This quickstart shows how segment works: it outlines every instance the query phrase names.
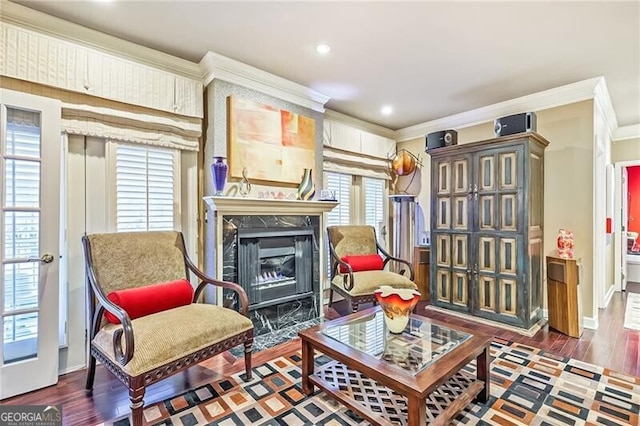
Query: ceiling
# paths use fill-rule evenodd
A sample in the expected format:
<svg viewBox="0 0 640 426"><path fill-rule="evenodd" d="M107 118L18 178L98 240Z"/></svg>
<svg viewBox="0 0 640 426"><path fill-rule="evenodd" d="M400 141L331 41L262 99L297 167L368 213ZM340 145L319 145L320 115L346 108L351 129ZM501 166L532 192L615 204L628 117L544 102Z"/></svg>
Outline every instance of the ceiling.
<svg viewBox="0 0 640 426"><path fill-rule="evenodd" d="M309 87L331 98L326 107L394 130L597 76L605 76L620 127L640 123L640 2L480 2L301 2L123 1L19 1L15 2L46 13L198 63L207 51L213 51ZM315 45L324 41L333 48L327 56L317 55ZM392 105L393 113L387 116L381 114L382 105Z"/></svg>

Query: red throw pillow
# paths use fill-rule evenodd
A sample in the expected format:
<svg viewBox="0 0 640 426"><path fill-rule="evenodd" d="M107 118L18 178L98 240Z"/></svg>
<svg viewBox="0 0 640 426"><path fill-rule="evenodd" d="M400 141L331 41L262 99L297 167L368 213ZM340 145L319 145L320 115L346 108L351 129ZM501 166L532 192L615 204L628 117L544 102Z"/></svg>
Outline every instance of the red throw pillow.
<svg viewBox="0 0 640 426"><path fill-rule="evenodd" d="M132 320L144 316L181 306L191 304L193 300L194 290L190 282L185 279L175 281L116 291L109 293L106 297L113 303L124 309ZM105 317L108 322L115 324L120 324L120 320L115 316L109 312L105 312Z"/></svg>
<svg viewBox="0 0 640 426"><path fill-rule="evenodd" d="M345 262L351 266L353 272L373 270L383 270L383 261L382 257L378 254L372 254L370 255L358 255L344 256L340 259ZM346 267L340 265L340 273L347 273L348 271Z"/></svg>

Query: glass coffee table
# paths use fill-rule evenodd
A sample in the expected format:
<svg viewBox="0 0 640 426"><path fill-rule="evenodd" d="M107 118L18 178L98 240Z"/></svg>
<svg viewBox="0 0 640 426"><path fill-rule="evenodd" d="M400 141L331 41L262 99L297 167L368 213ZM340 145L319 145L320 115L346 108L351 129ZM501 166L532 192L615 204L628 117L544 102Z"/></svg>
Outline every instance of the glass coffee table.
<svg viewBox="0 0 640 426"><path fill-rule="evenodd" d="M381 425L404 424L411 425L440 424L445 425L472 401L486 402L489 397L490 336L416 315L411 315L409 323L403 334L392 334L386 329L383 311L378 306L318 325L298 333L302 341L302 390L307 395L312 395L315 385L372 423ZM333 360L317 368L314 362L315 351L321 352ZM476 376L461 371L472 359L476 359Z"/></svg>

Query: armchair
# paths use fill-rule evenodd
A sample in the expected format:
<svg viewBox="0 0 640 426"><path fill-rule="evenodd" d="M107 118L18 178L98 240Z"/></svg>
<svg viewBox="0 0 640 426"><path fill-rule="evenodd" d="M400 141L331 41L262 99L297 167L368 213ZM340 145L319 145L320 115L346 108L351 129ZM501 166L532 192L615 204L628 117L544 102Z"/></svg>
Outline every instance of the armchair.
<svg viewBox="0 0 640 426"><path fill-rule="evenodd" d="M330 254L331 281L329 299L329 306L332 306L333 292L337 292L349 302L353 311L357 311L360 303L376 303L374 292L379 286L386 285L398 288L418 289L413 280L414 276L412 266L409 261L392 256L381 247L376 238L374 226L328 226L327 230ZM402 266L399 273L384 270L391 261ZM366 259L357 264L350 259ZM376 255L380 255L380 263L376 262ZM372 259L373 263L368 261Z"/></svg>
<svg viewBox="0 0 640 426"><path fill-rule="evenodd" d="M235 346L243 344L247 380L251 380L251 351L253 339L253 324L247 316L248 300L245 291L235 283L219 281L206 276L187 257L182 234L174 231L143 232L94 234L82 237L89 288L88 295L88 308L91 324L89 332L90 355L85 388L92 391L97 359L128 388L133 425L142 425L145 387ZM225 307L197 302L207 284L231 289L239 294L240 312ZM180 306L166 308L166 303L176 305L175 282L182 284L182 302ZM188 281L190 270L200 281L195 293ZM124 306L124 299L140 305L124 309L112 300L119 300ZM160 305L164 305L161 311L140 315L140 310L151 309L157 311ZM157 294L167 288L174 288L173 292Z"/></svg>

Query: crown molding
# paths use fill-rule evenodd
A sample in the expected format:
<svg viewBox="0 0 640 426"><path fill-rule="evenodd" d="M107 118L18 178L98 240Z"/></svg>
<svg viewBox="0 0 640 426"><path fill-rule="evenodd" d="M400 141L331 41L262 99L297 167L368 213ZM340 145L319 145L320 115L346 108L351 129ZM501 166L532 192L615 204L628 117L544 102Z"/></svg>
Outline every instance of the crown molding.
<svg viewBox="0 0 640 426"><path fill-rule="evenodd" d="M222 55L208 51L199 63L204 78L203 82L205 87L215 79L220 79L305 107L320 112L325 112L324 105L330 98L307 87Z"/></svg>
<svg viewBox="0 0 640 426"><path fill-rule="evenodd" d="M198 64L97 31L5 0L0 0L0 20L24 28L43 34L68 41L78 45L94 49L138 63L143 64L179 75L201 81L202 75Z"/></svg>
<svg viewBox="0 0 640 426"><path fill-rule="evenodd" d="M380 136L395 140L396 136L396 132L388 128L355 118L333 110L327 109L324 114L324 118L343 124Z"/></svg>
<svg viewBox="0 0 640 426"><path fill-rule="evenodd" d="M637 124L619 127L614 134L613 140L615 141L632 139L639 138L640 140L640 123Z"/></svg>
<svg viewBox="0 0 640 426"><path fill-rule="evenodd" d="M604 77L597 77L566 85L483 107L442 118L396 130L396 141L400 142L420 138L431 132L447 129L456 129L468 127L492 121L496 118L522 112L543 110L599 97L603 109L609 120L609 125L618 125L612 108L608 109L607 104L611 104ZM613 118L609 117L613 113Z"/></svg>
<svg viewBox="0 0 640 426"><path fill-rule="evenodd" d="M599 80L594 89L594 101L598 109L602 116L611 139L613 138L618 128L617 118L611 101L605 78L600 76Z"/></svg>

